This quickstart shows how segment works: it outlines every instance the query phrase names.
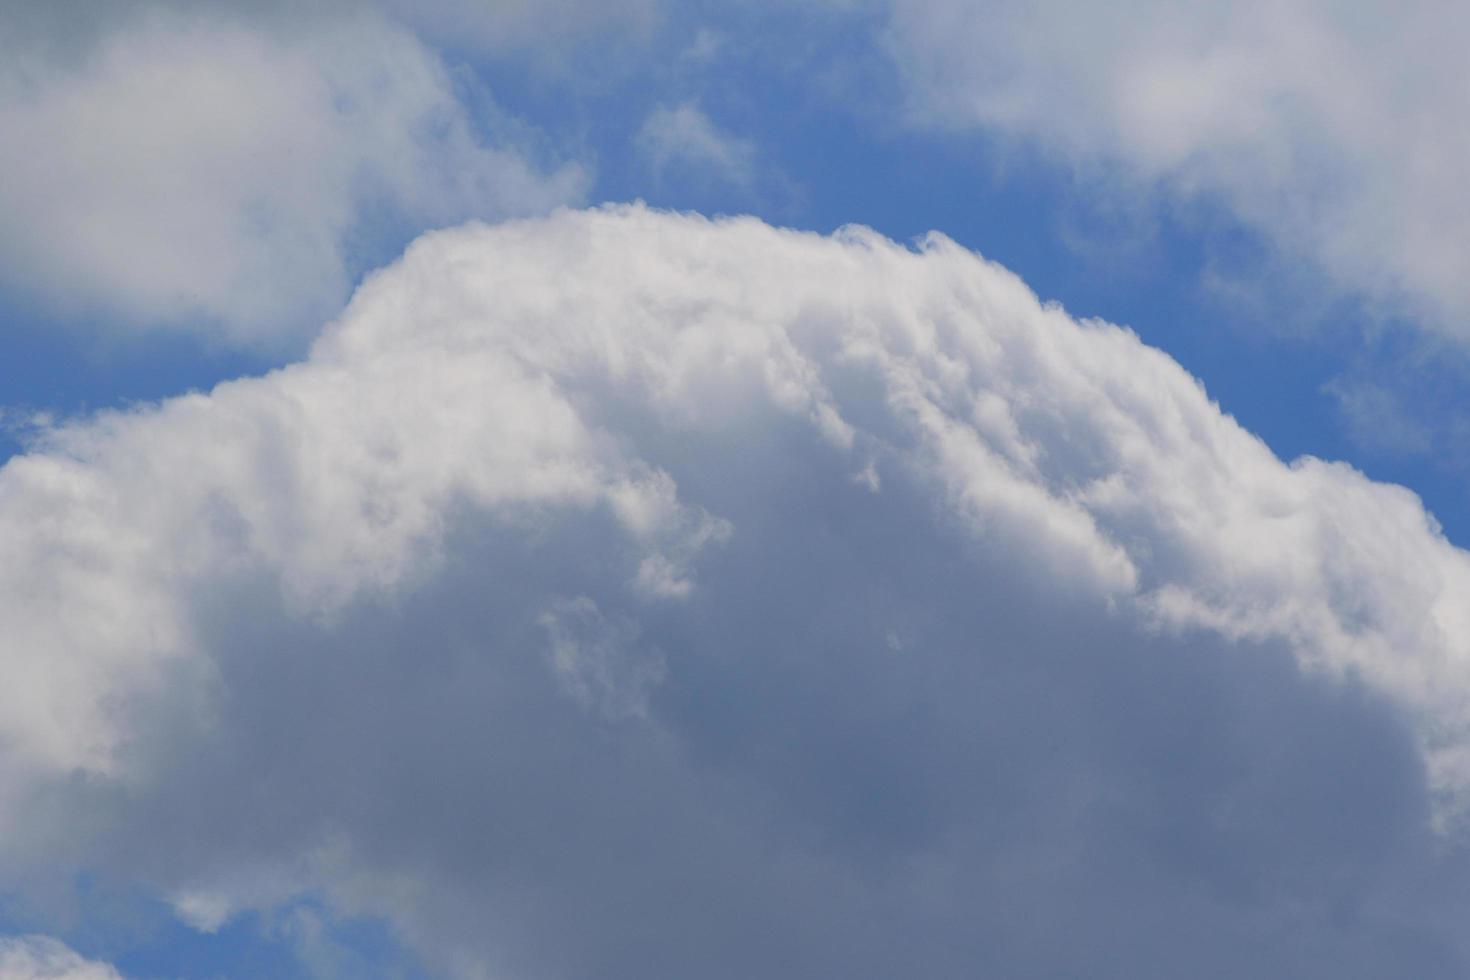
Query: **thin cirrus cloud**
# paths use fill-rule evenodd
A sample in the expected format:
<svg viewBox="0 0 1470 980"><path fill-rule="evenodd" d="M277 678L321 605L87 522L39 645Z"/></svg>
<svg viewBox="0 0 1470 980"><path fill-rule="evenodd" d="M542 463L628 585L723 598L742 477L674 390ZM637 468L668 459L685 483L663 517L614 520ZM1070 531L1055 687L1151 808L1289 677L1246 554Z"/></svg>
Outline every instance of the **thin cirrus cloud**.
<svg viewBox="0 0 1470 980"><path fill-rule="evenodd" d="M722 180L738 186L749 185L754 173L755 150L752 143L721 130L696 103L690 102L674 106L658 106L646 117L635 138L635 143L655 173L661 177L674 170L706 180Z"/></svg>
<svg viewBox="0 0 1470 980"><path fill-rule="evenodd" d="M126 325L196 330L236 346L290 347L338 308L382 236L466 219L535 213L581 198L588 176L577 164L543 164L513 136L486 131L438 55L405 29L376 14L326 7L323 13L288 18L264 4L221 17L173 4L128 4L98 11L88 31L61 17L6 15L13 32L0 82L0 209L7 217L0 239L0 275L7 290L67 315Z"/></svg>
<svg viewBox="0 0 1470 980"><path fill-rule="evenodd" d="M1461 54L1470 38L1470 15L1463 6L1431 2L1385 5L1314 0L1306 3L1214 2L1183 5L1144 0L1105 7L1067 2L971 4L949 0L897 0L889 6L889 41L920 118L948 127L982 127L1038 147L1082 172L1165 191L1178 199L1214 199L1290 255L1304 256L1338 287L1463 341L1470 299L1462 258L1470 249L1470 207L1458 187L1470 158L1470 135L1461 121L1470 113L1470 87L1464 83Z"/></svg>
<svg viewBox="0 0 1470 980"><path fill-rule="evenodd" d="M1285 463L1223 413L1178 365L1125 330L1046 307L1014 276L936 235L911 251L860 228L829 237L623 206L428 234L364 285L302 363L196 394L59 428L0 470L0 602L12 678L0 694L0 869L11 883L75 873L152 888L201 930L311 894L340 916L378 915L438 973L450 977L1148 975L1463 976L1466 875L1459 813L1466 794L1470 557L1444 540L1413 494L1318 459Z"/></svg>

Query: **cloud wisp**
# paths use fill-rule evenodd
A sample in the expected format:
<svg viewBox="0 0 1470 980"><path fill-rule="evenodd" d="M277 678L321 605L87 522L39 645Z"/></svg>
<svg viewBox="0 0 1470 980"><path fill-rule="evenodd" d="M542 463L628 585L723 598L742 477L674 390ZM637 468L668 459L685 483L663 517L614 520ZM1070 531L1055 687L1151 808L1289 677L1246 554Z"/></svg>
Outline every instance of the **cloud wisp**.
<svg viewBox="0 0 1470 980"><path fill-rule="evenodd" d="M647 116L635 139L639 148L656 174L661 177L672 168L683 170L687 174L697 174L703 179L723 180L738 186L747 185L753 179L754 149L750 143L721 131L696 103L686 103L672 107L659 105Z"/></svg>
<svg viewBox="0 0 1470 980"><path fill-rule="evenodd" d="M971 4L949 0L896 0L891 5L890 42L920 118L947 127L978 127L1036 148L1088 176L1164 192L1177 200L1216 200L1291 256L1303 257L1342 290L1422 320L1427 327L1464 340L1470 317L1470 288L1462 271L1470 246L1470 214L1458 184L1470 160L1470 136L1461 122L1470 111L1470 89L1464 84L1460 53L1470 38L1470 17L1463 8L1432 2L1396 4L1216 2L1182 5L1145 0L1103 7L1060 0Z"/></svg>
<svg viewBox="0 0 1470 980"><path fill-rule="evenodd" d="M910 250L857 227L826 237L621 206L429 234L366 283L301 364L198 394L57 429L0 470L0 601L12 682L0 690L0 872L16 883L45 866L149 885L202 928L309 893L342 914L378 914L435 969L453 977L1009 975L1463 975L1465 874L1458 809L1467 795L1470 556L1447 543L1412 493L1317 459L1285 463L1223 413L1179 365L1117 326L1072 320L1010 274L936 235Z"/></svg>

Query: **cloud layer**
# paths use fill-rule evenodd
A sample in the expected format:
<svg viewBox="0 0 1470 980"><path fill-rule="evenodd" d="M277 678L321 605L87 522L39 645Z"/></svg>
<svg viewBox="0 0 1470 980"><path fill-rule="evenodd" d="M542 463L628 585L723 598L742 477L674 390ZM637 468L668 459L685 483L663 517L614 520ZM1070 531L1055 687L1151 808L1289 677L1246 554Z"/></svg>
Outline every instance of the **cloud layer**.
<svg viewBox="0 0 1470 980"><path fill-rule="evenodd" d="M367 282L300 365L56 430L0 472L0 608L10 677L0 696L0 868L13 886L59 866L156 888L199 928L310 892L341 914L373 913L447 976L1014 976L1463 975L1464 868L1457 811L1466 791L1470 557L1448 544L1411 493L1317 459L1283 463L1221 411L1179 366L1126 331L1042 305L1018 279L937 235L908 250L860 228L825 237L626 207L432 233Z"/></svg>

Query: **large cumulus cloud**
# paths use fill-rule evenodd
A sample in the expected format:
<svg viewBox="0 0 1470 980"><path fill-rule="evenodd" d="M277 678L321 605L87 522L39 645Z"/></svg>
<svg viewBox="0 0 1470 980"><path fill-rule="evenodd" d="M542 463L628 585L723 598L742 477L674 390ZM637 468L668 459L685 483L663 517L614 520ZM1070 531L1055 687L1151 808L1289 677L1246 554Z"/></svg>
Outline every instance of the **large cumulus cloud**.
<svg viewBox="0 0 1470 980"><path fill-rule="evenodd" d="M829 238L629 207L433 233L366 283L301 364L154 406L62 427L0 471L0 612L7 624L0 717L3 872L11 887L68 870L154 888L199 928L310 893L341 914L378 914L434 968L449 976L810 976L1463 975L1464 873L1457 808L1464 798L1470 558L1447 542L1411 493L1316 459L1284 464L1216 407L1186 372L1124 330L1045 307L1012 275L937 236L909 250L859 228Z"/></svg>

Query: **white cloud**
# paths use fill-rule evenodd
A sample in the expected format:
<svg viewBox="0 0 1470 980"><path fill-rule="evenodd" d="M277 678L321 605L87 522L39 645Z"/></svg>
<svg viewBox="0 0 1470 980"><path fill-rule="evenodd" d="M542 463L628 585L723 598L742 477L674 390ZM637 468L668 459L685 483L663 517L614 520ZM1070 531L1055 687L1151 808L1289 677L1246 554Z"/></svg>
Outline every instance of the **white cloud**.
<svg viewBox="0 0 1470 980"><path fill-rule="evenodd" d="M1425 454L1434 448L1430 431L1411 416L1391 389L1375 384L1340 377L1323 388L1335 401L1350 438L1365 451L1383 456Z"/></svg>
<svg viewBox="0 0 1470 980"><path fill-rule="evenodd" d="M109 965L84 958L56 940L42 936L0 937L0 980L120 980L120 975Z"/></svg>
<svg viewBox="0 0 1470 980"><path fill-rule="evenodd" d="M7 216L0 242L0 274L8 287L77 316L98 314L140 325L195 329L245 345L296 340L339 308L361 264L363 247L383 237L468 218L533 213L579 197L586 181L579 168L542 169L502 134L483 135L439 57L405 31L366 13L297 18L205 16L209 12L135 5L101 18L97 36L58 40L22 31L6 49L6 67L0 74L0 212Z"/></svg>
<svg viewBox="0 0 1470 980"><path fill-rule="evenodd" d="M53 431L38 451L0 468L0 603L7 684L0 688L0 870L66 861L161 888L201 927L309 889L347 914L379 913L448 976L749 975L966 976L983 960L999 975L1076 975L1087 962L1116 962L1121 975L1176 973L1186 951L1238 976L1242 949L1284 973L1305 947L1325 969L1401 972L1420 954L1451 974L1464 964L1454 904L1423 875L1459 842L1455 805L1470 787L1470 556L1447 543L1412 493L1317 459L1285 464L1216 407L1182 368L1126 331L1042 305L1018 279L938 236L911 252L859 228L826 239L762 225L616 208L430 234L366 284L300 365ZM1427 835L1426 763L1448 837Z"/></svg>
<svg viewBox="0 0 1470 980"><path fill-rule="evenodd" d="M566 693L585 707L601 711L610 719L646 716L648 692L665 678L666 668L660 656L650 651L641 651L637 645L638 629L632 622L609 622L590 598L579 597L555 602L538 620L548 633L549 645L548 656L553 670Z"/></svg>
<svg viewBox="0 0 1470 980"><path fill-rule="evenodd" d="M743 185L749 184L753 177L754 147L749 141L731 135L718 128L696 103L685 103L675 106L659 106L648 115L635 138L640 150L648 159L655 172L661 175L672 169L678 169L688 175Z"/></svg>
<svg viewBox="0 0 1470 980"><path fill-rule="evenodd" d="M1470 112L1470 90L1462 83L1461 53L1470 41L1470 17L1465 8L1430 2L1399 4L1212 2L1183 5L1147 0L1105 6L1071 2L969 4L947 0L897 0L892 5L891 40L920 116L947 127L981 126L1035 145L1086 172L1162 188L1179 197L1217 199L1292 255L1304 256L1342 288L1424 317L1431 325L1463 338L1470 308L1470 282L1462 273L1470 248L1470 207L1458 185L1470 159L1470 136L1461 122Z"/></svg>

